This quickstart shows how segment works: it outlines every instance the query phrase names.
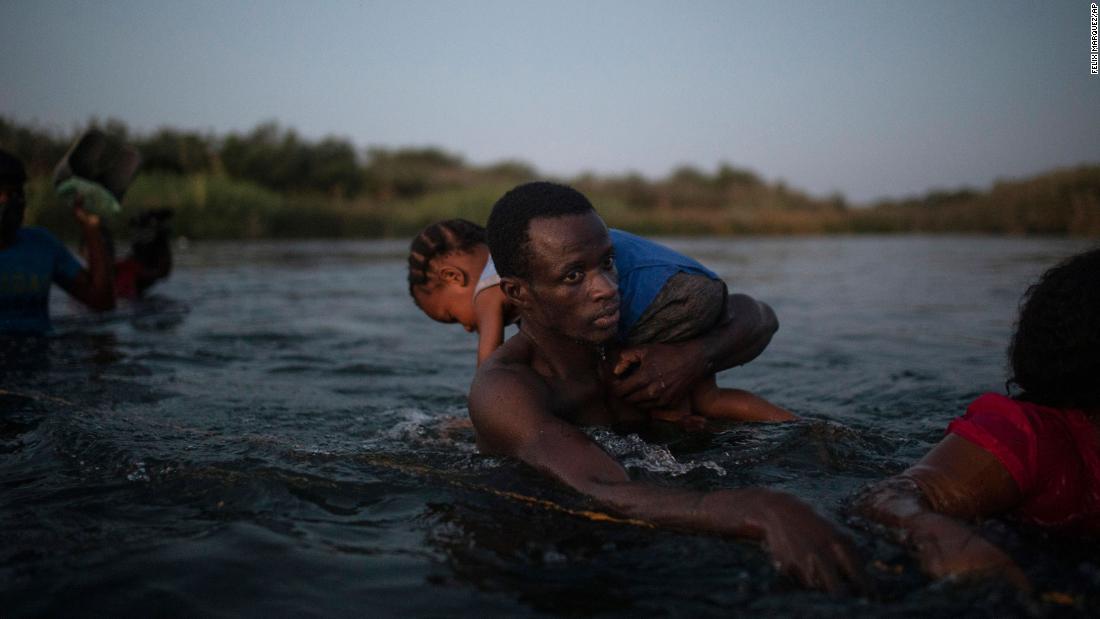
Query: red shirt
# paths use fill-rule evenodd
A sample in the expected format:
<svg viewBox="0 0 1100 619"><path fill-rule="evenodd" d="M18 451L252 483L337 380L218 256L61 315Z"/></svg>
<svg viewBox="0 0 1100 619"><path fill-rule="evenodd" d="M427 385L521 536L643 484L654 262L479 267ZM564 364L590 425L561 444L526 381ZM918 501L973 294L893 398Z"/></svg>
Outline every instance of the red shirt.
<svg viewBox="0 0 1100 619"><path fill-rule="evenodd" d="M137 288L137 277L140 269L140 265L132 256L115 263L115 293L117 298L132 299L136 298L139 292Z"/></svg>
<svg viewBox="0 0 1100 619"><path fill-rule="evenodd" d="M988 392L972 402L964 416L951 422L946 432L957 434L987 451L998 459L1015 480L1023 499L1013 513L1023 521L1045 526L1080 528L1090 532L1100 532L1100 436L1086 415L1079 410L1053 408L1016 400Z"/></svg>

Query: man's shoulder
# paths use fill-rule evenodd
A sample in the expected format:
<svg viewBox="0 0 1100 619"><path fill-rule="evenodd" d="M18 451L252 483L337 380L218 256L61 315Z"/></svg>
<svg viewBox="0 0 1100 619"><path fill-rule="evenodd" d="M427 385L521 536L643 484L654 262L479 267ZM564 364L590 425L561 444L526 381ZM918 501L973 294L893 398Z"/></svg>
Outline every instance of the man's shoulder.
<svg viewBox="0 0 1100 619"><path fill-rule="evenodd" d="M30 264L26 261L39 261L48 260L52 261L64 255L69 255L70 253L62 242L45 228L34 226L21 226L15 233L14 241L10 252L5 252L8 261L14 261L21 264Z"/></svg>
<svg viewBox="0 0 1100 619"><path fill-rule="evenodd" d="M45 228L40 226L21 226L17 233L19 241L23 242L40 244L61 245L60 241L55 235Z"/></svg>
<svg viewBox="0 0 1100 619"><path fill-rule="evenodd" d="M529 348L522 342L512 338L499 348L477 369L470 391L470 403L471 413L478 411L485 412L498 407L495 403L521 399L533 398L545 399L548 389L546 379L532 368Z"/></svg>
<svg viewBox="0 0 1100 619"><path fill-rule="evenodd" d="M538 374L521 355L509 354L505 347L501 347L477 369L468 398L469 415L473 423L479 446L484 453L514 456L522 436L532 431L552 398L550 390L545 378Z"/></svg>
<svg viewBox="0 0 1100 619"><path fill-rule="evenodd" d="M471 393L482 390L512 389L517 388L537 389L546 387L546 380L531 367L530 363L518 355L500 354L508 352L502 347L487 359L476 372Z"/></svg>

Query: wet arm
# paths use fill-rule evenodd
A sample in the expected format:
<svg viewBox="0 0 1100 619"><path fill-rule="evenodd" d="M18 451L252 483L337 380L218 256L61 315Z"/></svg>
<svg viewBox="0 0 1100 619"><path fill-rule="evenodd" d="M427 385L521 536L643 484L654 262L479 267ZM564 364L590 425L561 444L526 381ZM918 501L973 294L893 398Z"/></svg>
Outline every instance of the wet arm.
<svg viewBox="0 0 1100 619"><path fill-rule="evenodd" d="M997 572L1021 588L1029 588L1027 578L1008 555L974 531L968 522L1008 511L1022 500L1013 477L994 456L963 438L950 433L918 463L901 474L877 484L861 495L856 509L867 518L892 528L897 532L899 540L910 548L926 572L935 577L972 575Z"/></svg>
<svg viewBox="0 0 1100 619"><path fill-rule="evenodd" d="M478 367L504 342L504 313L506 300L498 285L485 289L474 297L474 309L478 324Z"/></svg>
<svg viewBox="0 0 1100 619"><path fill-rule="evenodd" d="M518 458L548 476L588 496L618 514L652 523L725 535L762 540L779 568L809 585L835 591L846 580L862 585L862 570L848 541L807 505L789 495L761 488L698 492L692 490L662 487L631 480L622 466L577 428L551 415L542 403L551 399L546 386L537 379L507 370L479 371L471 391L470 411L481 449L487 453Z"/></svg>
<svg viewBox="0 0 1100 619"><path fill-rule="evenodd" d="M735 294L728 297L726 319L707 334L689 341L672 344L655 344L633 347L623 350L612 373L623 378L612 383L617 396L635 405L646 407L666 407L685 398L705 376L754 360L767 346L778 329L778 319L769 305L742 294Z"/></svg>
<svg viewBox="0 0 1100 619"><path fill-rule="evenodd" d="M747 295L741 294L733 294L728 297L726 320L712 331L698 340L702 348L702 357L707 361L707 372L717 372L747 363L759 356L768 345L779 327L777 316L770 306Z"/></svg>
<svg viewBox="0 0 1100 619"><path fill-rule="evenodd" d="M66 292L92 309L101 311L113 309L115 305L113 258L110 254L109 246L100 227L100 218L78 207L73 210L81 227L88 254L88 266L71 280L58 283Z"/></svg>

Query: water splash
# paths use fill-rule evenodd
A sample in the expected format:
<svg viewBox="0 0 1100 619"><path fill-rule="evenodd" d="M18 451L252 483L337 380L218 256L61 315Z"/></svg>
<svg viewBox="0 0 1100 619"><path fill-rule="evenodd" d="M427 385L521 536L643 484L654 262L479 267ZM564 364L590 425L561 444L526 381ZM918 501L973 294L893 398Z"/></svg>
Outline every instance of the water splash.
<svg viewBox="0 0 1100 619"><path fill-rule="evenodd" d="M698 469L709 470L720 476L726 476L727 470L712 460L690 460L683 462L677 460L667 447L648 443L637 434L619 435L603 428L592 428L588 430L589 436L599 444L626 467L643 469L650 472L681 476Z"/></svg>
<svg viewBox="0 0 1100 619"><path fill-rule="evenodd" d="M374 447L380 446L392 449L397 446L440 449L465 454L477 453L472 426L464 410L446 411L442 413L430 412L417 408L405 408L392 411L390 415L397 418L392 425L378 435L374 441L367 441Z"/></svg>
<svg viewBox="0 0 1100 619"><path fill-rule="evenodd" d="M132 469L126 476L127 480L133 482L146 482L150 481L150 477L146 469L146 465L144 461L137 461L132 464Z"/></svg>

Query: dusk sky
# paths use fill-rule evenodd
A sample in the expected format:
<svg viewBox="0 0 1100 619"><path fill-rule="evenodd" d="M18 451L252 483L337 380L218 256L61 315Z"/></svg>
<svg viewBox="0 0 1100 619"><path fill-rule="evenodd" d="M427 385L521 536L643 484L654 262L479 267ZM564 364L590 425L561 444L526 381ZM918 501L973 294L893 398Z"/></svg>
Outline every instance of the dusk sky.
<svg viewBox="0 0 1100 619"><path fill-rule="evenodd" d="M269 119L313 139L331 134L348 138L359 147L439 146L478 164L513 158L530 162L543 173L567 177L586 170L616 174L634 170L655 179L686 163L711 171L722 161L819 195L839 191L855 202L962 186L986 187L997 178L1021 177L1063 166L1100 162L1100 77L1089 74L1089 2L1080 0L1030 1L661 2L639 1L536 2L206 1L60 2L49 0L5 0L1 5L0 116L67 132L94 117L121 119L140 132L165 126L219 132L246 131Z"/></svg>

